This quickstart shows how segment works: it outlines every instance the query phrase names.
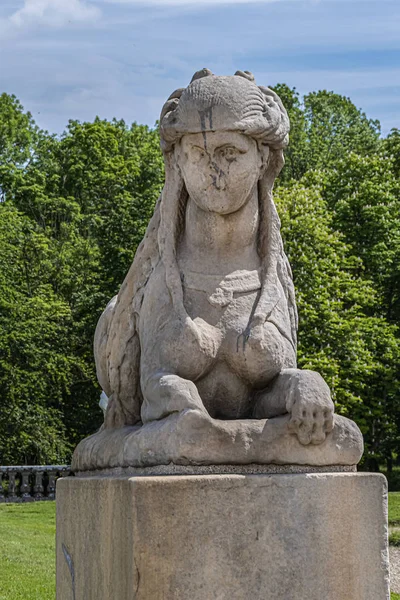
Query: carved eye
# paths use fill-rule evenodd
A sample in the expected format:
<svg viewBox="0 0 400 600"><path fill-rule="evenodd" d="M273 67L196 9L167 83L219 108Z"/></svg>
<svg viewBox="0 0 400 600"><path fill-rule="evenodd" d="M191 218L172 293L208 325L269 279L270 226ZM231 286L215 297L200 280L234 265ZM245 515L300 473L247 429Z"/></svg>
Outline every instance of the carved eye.
<svg viewBox="0 0 400 600"><path fill-rule="evenodd" d="M197 146L193 146L193 155L196 160L198 160L202 159L206 156L206 152L201 148Z"/></svg>
<svg viewBox="0 0 400 600"><path fill-rule="evenodd" d="M222 157L224 157L227 161L231 161L236 159L240 152L238 149L233 146L225 146L227 147L223 147L220 151Z"/></svg>

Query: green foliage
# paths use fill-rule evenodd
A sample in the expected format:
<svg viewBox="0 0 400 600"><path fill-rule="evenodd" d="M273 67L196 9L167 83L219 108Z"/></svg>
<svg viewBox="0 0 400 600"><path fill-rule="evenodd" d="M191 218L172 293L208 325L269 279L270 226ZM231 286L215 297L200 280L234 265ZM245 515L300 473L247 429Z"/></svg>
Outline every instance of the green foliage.
<svg viewBox="0 0 400 600"><path fill-rule="evenodd" d="M388 483L388 490L391 492L396 492L400 490L400 466L396 466L389 471L387 471L384 467L382 471L381 469L382 474L386 476ZM399 526L400 524L400 518L399 520ZM398 458L397 461L398 463Z"/></svg>
<svg viewBox="0 0 400 600"><path fill-rule="evenodd" d="M57 296L48 280L47 273L51 256L48 240L42 233L36 231L32 222L6 203L0 205L0 242L1 254L5 259L0 278L0 384L2 391L2 404L0 412L0 453L3 462L40 462L46 459L62 462L68 456L61 411L62 397L68 390L72 370L78 367L78 362L72 351L69 332L72 326L70 309L67 303Z"/></svg>
<svg viewBox="0 0 400 600"><path fill-rule="evenodd" d="M308 168L315 169L326 168L332 166L339 160L351 152L363 155L372 153L378 148L380 128L379 122L370 120L347 98L334 93L323 90L324 91L312 92L304 97L304 110L306 122L306 132L308 140Z"/></svg>
<svg viewBox="0 0 400 600"><path fill-rule="evenodd" d="M285 151L285 166L279 180L280 183L287 183L293 180L299 180L306 172L308 168L308 157L309 153L308 149L309 143L306 130L306 117L303 110L299 96L295 89L290 88L284 84L278 84L273 88L281 99L288 113L290 121L290 143L288 147Z"/></svg>
<svg viewBox="0 0 400 600"><path fill-rule="evenodd" d="M393 162L393 172L397 179L400 175L400 130L396 128L393 128L387 138L383 140L383 148L386 153L390 156Z"/></svg>
<svg viewBox="0 0 400 600"><path fill-rule="evenodd" d="M301 102L298 92L284 84L278 84L273 88L281 98L288 113L291 125L290 144L285 153L286 165L280 178L280 183L287 183L294 179L299 181L307 171L335 168L336 162L353 152L362 156L373 154L380 146L379 134L380 126L378 121L369 120L366 115L356 108L350 99L324 90L307 94ZM392 143L395 154L395 139Z"/></svg>
<svg viewBox="0 0 400 600"><path fill-rule="evenodd" d="M108 122L96 119L94 123L86 123L70 122L66 132L60 142L58 151L60 174L57 191L59 195L74 198L83 214L89 219L91 234L96 239L100 252L100 262L105 273L108 295L115 293L122 281L131 262L135 250L142 238L163 183L163 163L159 149L158 133L136 124L128 129L123 121Z"/></svg>
<svg viewBox="0 0 400 600"><path fill-rule="evenodd" d="M335 170L327 175L324 195L334 216L334 226L344 233L347 244L351 244L354 253L361 258L364 274L373 280L382 299L379 308L380 315L395 323L400 323L400 181L394 172L394 162L384 151L370 156L362 156L352 153L337 162Z"/></svg>
<svg viewBox="0 0 400 600"><path fill-rule="evenodd" d="M39 131L33 121L31 114L23 112L23 108L15 96L11 96L4 93L0 95L0 166L2 179L7 173L7 168L17 168L23 164L30 160L33 147L37 141L39 136Z"/></svg>

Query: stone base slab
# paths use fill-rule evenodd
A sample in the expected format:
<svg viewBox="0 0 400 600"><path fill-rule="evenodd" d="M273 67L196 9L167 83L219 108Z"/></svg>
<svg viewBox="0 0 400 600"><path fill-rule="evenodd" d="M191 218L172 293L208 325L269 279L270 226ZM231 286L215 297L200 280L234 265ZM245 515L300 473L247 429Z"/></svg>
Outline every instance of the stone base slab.
<svg viewBox="0 0 400 600"><path fill-rule="evenodd" d="M139 468L135 467L119 467L107 469L98 469L95 471L81 471L76 475L80 477L107 476L115 477L128 476L193 475L198 475L237 474L244 475L306 473L313 473L348 472L356 473L357 469L356 465L337 465L317 466L295 465L263 464L256 464L254 463L242 465L221 464L217 465L177 465L171 462L170 464Z"/></svg>
<svg viewBox="0 0 400 600"><path fill-rule="evenodd" d="M140 476L63 478L57 482L57 600L389 600L387 528L387 490L385 477L376 474L330 473L297 474Z"/></svg>
<svg viewBox="0 0 400 600"><path fill-rule="evenodd" d="M79 472L120 468L146 468L169 464L194 466L234 464L243 465L255 463L262 464L328 466L332 465L353 466L358 464L363 453L363 440L361 432L354 422L340 415L334 415L334 427L323 443L303 445L288 428L290 415L267 419L236 419L228 420L214 419L199 410L186 410L179 413L172 413L168 417L139 426L129 426L113 429L104 428L80 442L74 452L72 459L72 471Z"/></svg>

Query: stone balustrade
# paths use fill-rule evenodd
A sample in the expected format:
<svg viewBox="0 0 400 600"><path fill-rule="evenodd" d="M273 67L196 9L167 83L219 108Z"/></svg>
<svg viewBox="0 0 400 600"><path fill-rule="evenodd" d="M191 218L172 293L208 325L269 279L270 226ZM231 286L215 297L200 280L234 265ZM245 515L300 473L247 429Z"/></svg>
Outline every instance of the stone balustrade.
<svg viewBox="0 0 400 600"><path fill-rule="evenodd" d="M58 477L63 476L67 476L71 474L70 465L64 465L16 466L0 466L0 503L9 502L26 502L55 499L55 484Z"/></svg>

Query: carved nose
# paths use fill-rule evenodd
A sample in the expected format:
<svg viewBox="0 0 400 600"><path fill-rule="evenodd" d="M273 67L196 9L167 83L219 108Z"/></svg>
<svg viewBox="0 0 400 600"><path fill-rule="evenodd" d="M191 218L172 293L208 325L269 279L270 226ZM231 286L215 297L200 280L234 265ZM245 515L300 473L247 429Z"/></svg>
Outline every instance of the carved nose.
<svg viewBox="0 0 400 600"><path fill-rule="evenodd" d="M210 164L212 171L210 175L212 182L213 185L217 190L222 191L226 189L226 181L225 174L222 169L219 168L217 164L214 162Z"/></svg>
<svg viewBox="0 0 400 600"><path fill-rule="evenodd" d="M225 190L226 186L226 182L224 174L216 173L212 173L211 176L212 181L212 185L219 191L221 191Z"/></svg>

